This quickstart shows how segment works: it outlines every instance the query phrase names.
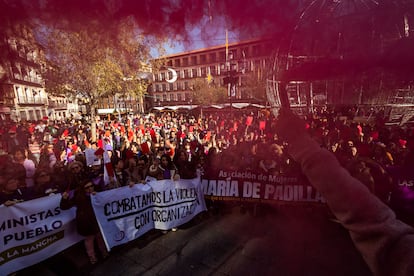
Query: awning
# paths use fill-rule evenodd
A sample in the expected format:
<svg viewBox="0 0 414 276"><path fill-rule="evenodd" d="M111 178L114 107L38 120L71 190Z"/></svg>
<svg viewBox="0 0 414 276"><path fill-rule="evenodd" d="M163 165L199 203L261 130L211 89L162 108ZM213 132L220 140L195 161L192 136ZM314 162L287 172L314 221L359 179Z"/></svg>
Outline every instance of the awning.
<svg viewBox="0 0 414 276"><path fill-rule="evenodd" d="M227 103L223 104L215 104L201 107L204 108L210 108L219 109L228 108L231 106L232 108L241 109L249 107L260 108L265 108L265 106L259 104L243 103L235 103L229 104L231 103ZM198 105L176 105L174 106L164 106L154 107L152 108L159 111L168 110L172 110L174 111L182 109L190 110L195 109L199 107Z"/></svg>
<svg viewBox="0 0 414 276"><path fill-rule="evenodd" d="M159 111L164 110L176 110L183 109L190 110L194 109L198 107L198 105L177 105L175 106L166 106L158 107L154 107L154 109Z"/></svg>
<svg viewBox="0 0 414 276"><path fill-rule="evenodd" d="M251 104L247 103L234 103L231 105L235 108L241 109L249 106Z"/></svg>
<svg viewBox="0 0 414 276"><path fill-rule="evenodd" d="M265 106L257 104L245 103L235 103L229 104L231 103L227 103L225 104L219 104L206 106L207 108L209 107L219 109L228 108L231 106L232 108L241 109L249 107L261 108L265 108Z"/></svg>
<svg viewBox="0 0 414 276"><path fill-rule="evenodd" d="M115 114L119 113L123 114L124 113L130 112L133 110L129 108L116 108L118 109L113 108L110 108L106 109L97 109L98 115Z"/></svg>
<svg viewBox="0 0 414 276"><path fill-rule="evenodd" d="M265 106L264 105L256 104L251 104L251 106L258 108L265 108Z"/></svg>
<svg viewBox="0 0 414 276"><path fill-rule="evenodd" d="M115 110L114 108L111 108L107 109L98 109L97 111L99 115L104 114L113 114Z"/></svg>
<svg viewBox="0 0 414 276"><path fill-rule="evenodd" d="M226 106L222 104L220 105L212 105L208 106L210 107L218 109L221 109L225 107Z"/></svg>

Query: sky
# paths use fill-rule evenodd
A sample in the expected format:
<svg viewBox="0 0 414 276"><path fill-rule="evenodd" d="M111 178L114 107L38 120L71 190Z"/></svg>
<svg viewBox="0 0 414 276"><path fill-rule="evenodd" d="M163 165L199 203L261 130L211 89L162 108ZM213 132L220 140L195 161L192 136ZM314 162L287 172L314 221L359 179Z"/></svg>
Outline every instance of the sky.
<svg viewBox="0 0 414 276"><path fill-rule="evenodd" d="M230 23L226 21L226 18L222 15L218 15L213 17L206 16L202 16L199 21L192 24L185 24L183 32L178 32L170 38L168 43L165 44L165 49L168 55L180 53L215 46L224 45L226 41L226 31L228 34L228 43L237 42L244 39L239 36L243 36L246 40L246 36L239 33L238 32L237 28L232 27ZM155 57L159 56L155 51ZM251 36L256 34L250 32Z"/></svg>
<svg viewBox="0 0 414 276"><path fill-rule="evenodd" d="M170 39L169 43L164 44L165 49L166 51L166 55L171 55L188 51L196 50L208 47L214 46L225 45L226 39L226 30L224 27L222 30L222 35L219 34L213 38L210 38L207 42L202 38L200 32L201 32L200 28L195 27L191 33L190 38L189 36L190 41L186 40L175 39L175 40ZM238 36L232 32L228 32L228 37L229 43L240 41L239 40ZM159 57L159 53L154 48L151 53L155 57Z"/></svg>

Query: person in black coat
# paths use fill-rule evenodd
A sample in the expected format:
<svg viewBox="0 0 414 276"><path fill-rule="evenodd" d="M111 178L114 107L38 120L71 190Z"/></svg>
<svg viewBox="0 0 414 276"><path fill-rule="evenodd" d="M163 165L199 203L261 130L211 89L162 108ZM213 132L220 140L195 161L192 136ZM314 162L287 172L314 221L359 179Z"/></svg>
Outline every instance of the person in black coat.
<svg viewBox="0 0 414 276"><path fill-rule="evenodd" d="M77 230L79 234L85 237L84 241L86 252L90 260L91 264L95 264L97 261L94 244L95 244L95 239L103 257L104 258L108 257L108 253L93 210L90 196L96 194L93 183L89 180L85 180L75 191L72 197L68 192L62 193L62 198L60 204L61 210L66 210L76 206L76 216Z"/></svg>

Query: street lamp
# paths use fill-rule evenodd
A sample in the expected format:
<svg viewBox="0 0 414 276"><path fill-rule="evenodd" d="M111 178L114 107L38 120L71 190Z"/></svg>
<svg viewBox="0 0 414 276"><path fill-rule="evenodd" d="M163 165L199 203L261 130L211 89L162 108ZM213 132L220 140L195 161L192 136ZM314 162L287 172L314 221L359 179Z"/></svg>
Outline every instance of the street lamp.
<svg viewBox="0 0 414 276"><path fill-rule="evenodd" d="M233 96L236 96L236 88L237 78L236 73L237 73L236 69L237 64L233 62L233 52L230 51L228 54L228 58L226 64L227 75L224 79L224 84L228 86L228 94L230 105L230 112L232 112L232 100Z"/></svg>

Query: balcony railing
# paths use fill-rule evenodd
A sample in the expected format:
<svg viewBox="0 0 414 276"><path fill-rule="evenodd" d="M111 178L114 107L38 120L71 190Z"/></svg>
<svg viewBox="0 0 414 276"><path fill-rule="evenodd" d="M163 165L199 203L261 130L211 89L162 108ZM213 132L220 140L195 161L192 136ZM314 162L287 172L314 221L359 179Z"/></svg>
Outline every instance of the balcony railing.
<svg viewBox="0 0 414 276"><path fill-rule="evenodd" d="M47 98L41 98L37 97L31 98L18 97L18 104L47 104Z"/></svg>
<svg viewBox="0 0 414 276"><path fill-rule="evenodd" d="M14 73L14 78L17 80L25 81L31 83L35 83L40 85L44 85L44 80L42 78L38 77L32 77L25 75L27 76L22 76L22 75L18 73Z"/></svg>
<svg viewBox="0 0 414 276"><path fill-rule="evenodd" d="M50 101L49 100L49 105L48 103L49 108L56 108L60 109L67 108L67 103L58 103Z"/></svg>

